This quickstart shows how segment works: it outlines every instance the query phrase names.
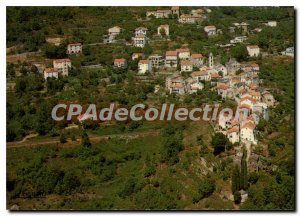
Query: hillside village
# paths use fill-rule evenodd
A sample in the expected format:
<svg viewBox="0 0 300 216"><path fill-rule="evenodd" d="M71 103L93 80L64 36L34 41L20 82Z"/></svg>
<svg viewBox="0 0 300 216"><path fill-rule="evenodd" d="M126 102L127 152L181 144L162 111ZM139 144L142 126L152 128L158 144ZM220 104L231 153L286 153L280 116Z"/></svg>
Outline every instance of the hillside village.
<svg viewBox="0 0 300 216"><path fill-rule="evenodd" d="M230 99L235 100L238 108L247 110L248 115L244 116L237 120L232 119L220 118L216 126L216 131L224 133L233 144L241 142L247 144L248 151L250 148L250 144L258 144L255 134L255 128L258 123L260 117L267 119L268 115L268 107L274 107L276 102L272 94L266 89L260 87L261 80L258 77L260 69L259 65L254 61L241 63L232 58L224 65L215 62L212 52L207 57L199 53L191 53L190 49L186 46L175 50L170 50L166 51L164 56L153 53L147 56L143 53L132 53L132 60L138 59L138 69L137 74L142 75L149 73L160 73L160 71L168 71L173 74L165 78L165 86L156 86L156 89L164 88L170 93L182 95L195 93L202 90L206 82L210 82L212 86L212 91L216 91L219 96L223 99ZM148 11L146 15L149 17L153 16L157 18L167 19L172 16L178 17L178 23L184 23L195 24L201 19L205 19L204 11L201 9L192 10L190 14L180 14L180 7L171 7L171 10L166 10ZM53 60L53 68L45 68L44 73L44 79L53 77L57 79L60 73L64 76L68 76L68 68L71 68L71 60L67 58ZM137 27L132 38L132 46L143 48L151 40L147 34L148 29L144 27ZM120 34L122 30L118 25L108 29L108 35L103 35L104 43L114 43L116 36ZM82 53L82 43L68 44L66 52L70 55ZM261 53L258 45L246 45L249 57L258 57ZM126 69L128 66L128 60L124 58L114 59L113 66L116 69ZM161 37L168 37L171 33L168 25L161 25L157 27L157 35ZM234 23L230 31L234 31L237 28L241 28L243 33L247 33L250 29L249 24L244 22L240 23ZM208 36L212 36L222 33L222 30L218 30L212 25L203 27ZM234 37L230 42L232 45L246 42L247 36ZM276 27L276 21L267 21L266 26ZM186 79L182 74L190 74Z"/></svg>
<svg viewBox="0 0 300 216"><path fill-rule="evenodd" d="M282 111L287 100L289 107L293 100L293 96L288 97L284 94L292 94L290 83L285 87L281 83L277 84L284 75L272 75L277 73L275 66L288 72L289 68L279 64L291 66L294 56L294 41L286 40L282 43L274 42L266 48L268 41L264 34L283 28L279 20L266 19L254 24L251 19L230 20L230 25L225 27L214 20L215 7L151 7L142 10L140 15L125 13L134 20L131 24L121 20L104 28L95 40L79 39L89 37L89 33L81 35L80 30L85 31L85 26L73 27L74 35L66 34L62 36L47 36L44 47L31 52L17 53L25 47L13 46L7 49L7 91L10 95L9 100L18 100L29 91L31 104L37 103L36 108L26 108L26 112L19 108L13 108L10 101L9 110L13 112L39 116L31 120L20 120L25 129L15 123L10 125L7 141L17 146L29 136L46 137L45 142L59 136L55 143L70 144L87 139L96 139L96 135L105 136L105 142L112 142L114 147L124 143L123 139L111 138L123 133L127 144L134 137L158 144L157 135L127 135L127 133L144 133L143 128L146 132L159 129L165 143L166 159L158 159L165 151L158 153L149 148L150 156L139 149L138 153L133 150L122 159L97 159L82 166L101 179L101 183L117 178L120 167L119 161L142 160L140 171L148 168L142 176L150 182L146 183L163 194L158 188L165 183L158 174L165 175L164 169L176 175L176 168L182 175L206 176L204 185L217 184L208 192L202 192L198 195L182 194L177 196L178 201L168 200L172 205L166 209L180 208L193 209L197 208L214 209L206 203L213 199L227 206L219 209L238 209L245 203L246 208L258 208L251 187L255 188L257 172L275 173L280 164L271 164L269 157L276 157L276 151L284 146L283 139L287 136L289 152L293 136L287 133L282 139L278 128L284 127L282 122L291 122L293 110ZM239 117L235 118L235 113L226 112L215 121L210 121L206 123L196 122L194 126L180 126L172 122L169 127L155 124L126 122L122 124L100 122L92 123L81 115L72 122L52 123L38 110L41 102L41 110L45 111L47 107L41 99L44 95L46 100L77 102L81 101L100 104L104 106L109 102L126 107L138 102L144 102L150 107L163 102L171 102L189 107L219 104L223 108L229 108L239 113ZM155 209L155 207L141 204L129 197L138 194L142 197L142 189L134 189L139 192L127 192L126 185L124 190L115 195L127 201L136 203L134 207ZM246 182L234 186L234 175L228 172L238 172L241 179L246 175ZM103 167L99 172L90 168L99 162ZM31 75L32 71L39 76L25 81L21 78ZM63 159L83 156L68 156L72 153L62 153ZM187 32L192 30L199 32L199 38ZM218 145L214 146L214 141L224 144L217 153ZM180 188L186 183L177 180L176 185ZM187 192L194 191L194 186L186 186ZM87 157L93 158L97 153L88 152ZM173 193L182 189L167 188ZM290 125L284 130L293 132ZM172 135L174 128L179 131ZM104 208L113 208L114 204ZM11 119L21 116L16 114ZM275 142L276 135L280 141ZM274 65L273 59L279 62ZM102 153L107 150L96 150ZM145 196L142 200L151 199ZM179 37L177 26L181 33ZM26 101L26 107L31 105ZM179 145L184 142L184 148ZM190 159L197 154L196 159ZM133 187L138 187L137 181ZM220 188L219 184L226 185ZM121 205L124 209L129 208ZM279 157L275 160L281 161ZM272 122L267 126L268 121Z"/></svg>

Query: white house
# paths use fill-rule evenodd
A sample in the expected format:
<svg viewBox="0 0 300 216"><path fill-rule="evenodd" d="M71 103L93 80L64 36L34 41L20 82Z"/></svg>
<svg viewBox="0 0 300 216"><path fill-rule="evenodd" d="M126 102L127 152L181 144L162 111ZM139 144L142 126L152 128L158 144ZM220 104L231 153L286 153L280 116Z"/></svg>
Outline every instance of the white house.
<svg viewBox="0 0 300 216"><path fill-rule="evenodd" d="M44 78L46 81L48 77L49 78L53 77L57 79L58 77L59 69L55 68L46 68L44 71Z"/></svg>
<svg viewBox="0 0 300 216"><path fill-rule="evenodd" d="M200 82L199 82L191 77L189 77L186 81L186 88L188 93L190 94L195 93L199 90L202 90L204 88L204 84Z"/></svg>
<svg viewBox="0 0 300 216"><path fill-rule="evenodd" d="M82 44L80 43L71 43L73 44L68 44L67 49L67 53L70 54L81 53L82 51Z"/></svg>
<svg viewBox="0 0 300 216"><path fill-rule="evenodd" d="M250 57L254 57L255 56L257 57L260 53L260 48L256 45L248 45L247 48L248 53Z"/></svg>
<svg viewBox="0 0 300 216"><path fill-rule="evenodd" d="M121 59L115 59L114 62L114 68L127 68L127 60L123 58L119 58Z"/></svg>
<svg viewBox="0 0 300 216"><path fill-rule="evenodd" d="M186 59L184 60L190 59L190 52L189 48L178 48L180 49L176 49L176 51L178 54L179 59Z"/></svg>
<svg viewBox="0 0 300 216"><path fill-rule="evenodd" d="M230 142L234 144L234 143L239 142L240 138L239 140L239 130L238 126L234 126L236 127L233 127L228 130L227 131L227 138L228 138Z"/></svg>
<svg viewBox="0 0 300 216"><path fill-rule="evenodd" d="M152 66L151 61L147 60L140 60L138 64L138 73L141 74L145 74L147 72L152 72Z"/></svg>
<svg viewBox="0 0 300 216"><path fill-rule="evenodd" d="M203 81L209 81L211 78L208 72L203 70L201 71L195 71L191 73L191 77L192 77L198 81L198 82Z"/></svg>
<svg viewBox="0 0 300 216"><path fill-rule="evenodd" d="M212 25L210 26L205 26L204 29L205 33L206 32L208 36L216 35L217 34L216 27Z"/></svg>
<svg viewBox="0 0 300 216"><path fill-rule="evenodd" d="M221 83L217 83L217 89L218 95L220 95L224 100L227 96L228 90L229 90L229 86L225 85L227 84Z"/></svg>
<svg viewBox="0 0 300 216"><path fill-rule="evenodd" d="M257 140L255 138L254 133L255 125L252 121L248 121L242 125L241 128L240 137L241 135L241 140L248 141L254 144L257 144Z"/></svg>
<svg viewBox="0 0 300 216"><path fill-rule="evenodd" d="M268 21L266 24L267 26L272 27L276 27L277 26L277 22L275 21Z"/></svg>
<svg viewBox="0 0 300 216"><path fill-rule="evenodd" d="M178 6L172 6L171 9L173 15L176 14L177 14L178 17L180 13L180 7Z"/></svg>
<svg viewBox="0 0 300 216"><path fill-rule="evenodd" d="M193 69L193 65L191 61L189 60L182 60L180 64L181 64L181 72L191 72Z"/></svg>
<svg viewBox="0 0 300 216"><path fill-rule="evenodd" d="M292 57L294 57L294 47L288 47L290 48L286 48L286 50L281 52L282 55L286 55Z"/></svg>
<svg viewBox="0 0 300 216"><path fill-rule="evenodd" d="M183 14L179 17L178 22L181 23L196 24L198 20L199 21L200 21L202 17L201 15L195 15L187 14Z"/></svg>
<svg viewBox="0 0 300 216"><path fill-rule="evenodd" d="M193 53L191 56L191 60L193 64L193 66L200 67L204 64L204 58L202 54L198 53Z"/></svg>
<svg viewBox="0 0 300 216"><path fill-rule="evenodd" d="M242 43L248 39L248 37L246 36L239 36L237 37L233 38L235 39L230 40L230 43L234 44L238 43Z"/></svg>
<svg viewBox="0 0 300 216"><path fill-rule="evenodd" d="M156 54L150 56L149 55L148 60L152 62L151 63L152 67L158 69L164 66L165 64L165 60L163 56Z"/></svg>
<svg viewBox="0 0 300 216"><path fill-rule="evenodd" d="M170 68L177 68L178 62L178 55L177 51L166 51L165 66L165 67Z"/></svg>
<svg viewBox="0 0 300 216"><path fill-rule="evenodd" d="M161 36L162 32L164 32L164 35L169 36L169 25L165 24L167 25L160 25L157 30L157 34Z"/></svg>
<svg viewBox="0 0 300 216"><path fill-rule="evenodd" d="M136 36L131 39L133 39L133 43L135 47L141 47L143 48L146 44L146 36L142 34L143 35L136 35Z"/></svg>
<svg viewBox="0 0 300 216"><path fill-rule="evenodd" d="M108 29L108 34L110 35L114 35L115 36L119 34L120 34L121 30L121 28L117 26L115 26L113 27Z"/></svg>
<svg viewBox="0 0 300 216"><path fill-rule="evenodd" d="M169 91L171 93L179 94L181 95L185 93L185 83L183 79L180 75L172 75L166 78L166 87Z"/></svg>
<svg viewBox="0 0 300 216"><path fill-rule="evenodd" d="M68 76L69 67L70 69L71 67L71 60L69 58L65 58L63 59L59 59L53 60L53 66L54 68L58 68L62 73L63 76Z"/></svg>
<svg viewBox="0 0 300 216"><path fill-rule="evenodd" d="M143 27L139 27L135 29L135 33L136 37L138 35L146 35L148 30L147 28Z"/></svg>

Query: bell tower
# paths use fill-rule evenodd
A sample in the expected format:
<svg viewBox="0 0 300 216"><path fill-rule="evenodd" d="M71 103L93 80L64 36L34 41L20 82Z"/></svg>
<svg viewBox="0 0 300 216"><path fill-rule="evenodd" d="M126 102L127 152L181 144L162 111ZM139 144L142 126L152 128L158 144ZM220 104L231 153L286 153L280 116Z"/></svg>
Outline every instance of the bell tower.
<svg viewBox="0 0 300 216"><path fill-rule="evenodd" d="M209 68L213 68L214 64L214 59L212 58L214 58L212 53L210 53L209 56Z"/></svg>

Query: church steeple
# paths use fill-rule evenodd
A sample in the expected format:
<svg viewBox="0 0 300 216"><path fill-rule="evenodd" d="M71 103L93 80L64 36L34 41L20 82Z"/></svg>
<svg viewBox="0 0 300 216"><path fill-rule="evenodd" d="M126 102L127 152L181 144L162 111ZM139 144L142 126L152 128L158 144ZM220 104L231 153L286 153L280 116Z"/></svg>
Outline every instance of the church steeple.
<svg viewBox="0 0 300 216"><path fill-rule="evenodd" d="M214 64L214 59L212 58L214 58L212 53L210 53L209 56L209 68L213 68Z"/></svg>

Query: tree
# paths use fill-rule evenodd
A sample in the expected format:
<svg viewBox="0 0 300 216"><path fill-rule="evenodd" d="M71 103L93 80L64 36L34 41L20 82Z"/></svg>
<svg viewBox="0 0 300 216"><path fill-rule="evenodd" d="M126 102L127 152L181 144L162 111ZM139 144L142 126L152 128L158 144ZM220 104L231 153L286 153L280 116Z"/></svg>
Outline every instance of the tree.
<svg viewBox="0 0 300 216"><path fill-rule="evenodd" d="M245 149L243 152L243 154L241 162L241 172L240 181L241 181L240 185L241 189L242 189L246 190L248 187L248 183L247 166L247 160L246 162L247 153Z"/></svg>
<svg viewBox="0 0 300 216"><path fill-rule="evenodd" d="M216 133L212 139L212 143L211 141L213 148L214 146L214 154L216 155L220 154L220 153L225 151L225 149L226 145L230 143L229 139L223 134L221 133Z"/></svg>
<svg viewBox="0 0 300 216"><path fill-rule="evenodd" d="M81 144L85 147L91 147L91 143L89 139L88 135L84 129L82 133L82 137Z"/></svg>
<svg viewBox="0 0 300 216"><path fill-rule="evenodd" d="M60 136L60 143L63 144L67 142L67 139L65 134L63 133L61 133Z"/></svg>
<svg viewBox="0 0 300 216"><path fill-rule="evenodd" d="M241 44L237 45L238 46L232 48L231 50L231 54L235 59L236 57L237 61L243 61L247 60L248 56L248 52L246 46L244 44Z"/></svg>
<svg viewBox="0 0 300 216"><path fill-rule="evenodd" d="M231 187L233 195L236 191L240 190L240 171L238 165L235 165L232 173L232 187Z"/></svg>

